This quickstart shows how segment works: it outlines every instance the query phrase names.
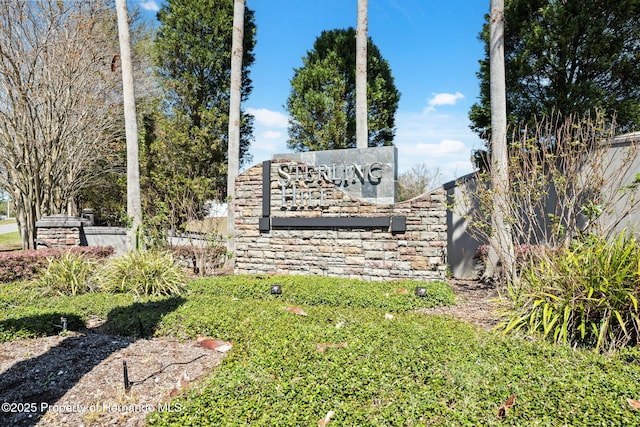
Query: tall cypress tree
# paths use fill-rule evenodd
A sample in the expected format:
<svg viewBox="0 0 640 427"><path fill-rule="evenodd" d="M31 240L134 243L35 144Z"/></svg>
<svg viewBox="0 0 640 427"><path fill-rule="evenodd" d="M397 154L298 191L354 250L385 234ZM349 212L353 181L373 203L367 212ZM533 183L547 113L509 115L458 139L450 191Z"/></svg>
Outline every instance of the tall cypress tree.
<svg viewBox="0 0 640 427"><path fill-rule="evenodd" d="M303 66L294 70L294 76L291 81L292 87L286 106L291 117L289 129L288 147L297 151L335 149L356 147L356 32L354 28L325 31L317 38L312 49L303 60ZM382 56L376 45L368 38L367 56L368 134L368 146L383 146L392 145L395 132L395 117L400 95L395 85L389 64Z"/></svg>
<svg viewBox="0 0 640 427"><path fill-rule="evenodd" d="M155 43L155 62L160 84L166 94L155 142L150 147L150 155L163 159L164 170L156 173L179 174L184 182L194 179L210 189L210 196L225 197L226 191L229 108L233 18L234 0L168 0L158 13L160 24ZM246 100L252 88L248 70L253 63L256 29L253 11L245 7L242 71L242 88L241 99ZM240 151L240 163L250 161L248 151L252 139L253 117L243 112L241 116Z"/></svg>

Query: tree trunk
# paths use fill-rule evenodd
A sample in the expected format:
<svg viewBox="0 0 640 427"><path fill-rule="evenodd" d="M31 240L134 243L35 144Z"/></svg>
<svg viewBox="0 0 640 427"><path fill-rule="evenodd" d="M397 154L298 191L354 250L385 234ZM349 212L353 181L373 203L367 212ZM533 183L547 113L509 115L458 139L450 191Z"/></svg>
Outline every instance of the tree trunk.
<svg viewBox="0 0 640 427"><path fill-rule="evenodd" d="M368 13L367 15L368 0L358 0L357 24L356 37L356 144L357 148L368 148L368 124L367 120L368 116L367 99L367 51L368 29Z"/></svg>
<svg viewBox="0 0 640 427"><path fill-rule="evenodd" d="M130 48L129 26L126 0L116 0L121 65L122 71L124 110L127 150L127 214L131 221L130 229L127 234L127 250L139 249L139 234L141 230L142 220L138 144L138 134L136 116L135 98L133 76L133 69Z"/></svg>
<svg viewBox="0 0 640 427"><path fill-rule="evenodd" d="M28 195L18 190L15 190L13 195L14 205L14 214L18 227L19 233L21 237L22 245L22 250L29 250L36 249L36 231L35 224L37 219L35 214L34 205L35 201L30 199Z"/></svg>
<svg viewBox="0 0 640 427"><path fill-rule="evenodd" d="M233 267L234 263L235 239L235 186L236 178L239 172L240 140L240 114L243 48L244 28L244 20L245 0L234 0L234 7L233 30L232 40L230 98L229 126L227 186L227 201L228 205L227 226L228 243L227 248L230 255L228 259L227 267Z"/></svg>
<svg viewBox="0 0 640 427"><path fill-rule="evenodd" d="M508 222L509 208L509 188L508 159L506 135L507 128L506 111L506 97L504 51L504 0L491 0L490 41L490 88L491 110L491 136L490 165L491 183L493 190L492 231L489 248L489 253L484 274L485 278L494 278L498 273L498 263L502 264L502 273L508 282L513 282L515 278L515 260L511 229Z"/></svg>

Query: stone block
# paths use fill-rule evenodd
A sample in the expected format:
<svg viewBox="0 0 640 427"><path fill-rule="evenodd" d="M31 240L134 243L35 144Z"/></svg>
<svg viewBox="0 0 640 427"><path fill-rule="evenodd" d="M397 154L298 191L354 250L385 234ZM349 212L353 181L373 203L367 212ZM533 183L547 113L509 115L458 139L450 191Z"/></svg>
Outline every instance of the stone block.
<svg viewBox="0 0 640 427"><path fill-rule="evenodd" d="M349 266L356 265L363 265L364 261L364 256L346 256L344 259L345 265Z"/></svg>

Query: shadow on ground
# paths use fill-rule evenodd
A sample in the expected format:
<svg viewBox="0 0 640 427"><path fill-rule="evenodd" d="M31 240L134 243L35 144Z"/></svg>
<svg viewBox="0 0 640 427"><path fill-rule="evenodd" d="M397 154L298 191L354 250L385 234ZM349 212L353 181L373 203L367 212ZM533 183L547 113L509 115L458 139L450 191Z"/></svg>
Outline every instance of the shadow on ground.
<svg viewBox="0 0 640 427"><path fill-rule="evenodd" d="M47 314L10 319L0 322L0 330L27 330L39 335L46 334L51 335L62 331L61 318L65 318L69 331L56 336L54 345L42 354L17 362L0 375L0 402L4 404L0 413L0 426L34 426L50 408L87 373L113 353L128 346L137 339L152 336L163 316L176 309L186 301L178 296L146 303L135 303L128 306L115 308L109 314L105 323L93 328L83 329L84 325L78 317L57 312ZM113 375L114 381L123 381L123 369L118 369Z"/></svg>

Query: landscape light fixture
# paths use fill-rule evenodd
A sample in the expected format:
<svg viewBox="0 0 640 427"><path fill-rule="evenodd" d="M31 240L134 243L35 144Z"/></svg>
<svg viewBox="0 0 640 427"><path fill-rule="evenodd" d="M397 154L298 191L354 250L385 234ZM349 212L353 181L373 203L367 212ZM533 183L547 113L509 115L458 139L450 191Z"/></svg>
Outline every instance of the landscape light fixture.
<svg viewBox="0 0 640 427"><path fill-rule="evenodd" d="M131 382L129 381L127 364L125 359L122 360L123 370L123 377L125 392L129 391L131 387Z"/></svg>
<svg viewBox="0 0 640 427"><path fill-rule="evenodd" d="M416 287L415 290L415 296L420 297L425 297L427 292L426 291L426 287Z"/></svg>
<svg viewBox="0 0 640 427"><path fill-rule="evenodd" d="M278 295L282 294L282 289L281 285L277 284L272 284L270 287L270 293L274 295Z"/></svg>

